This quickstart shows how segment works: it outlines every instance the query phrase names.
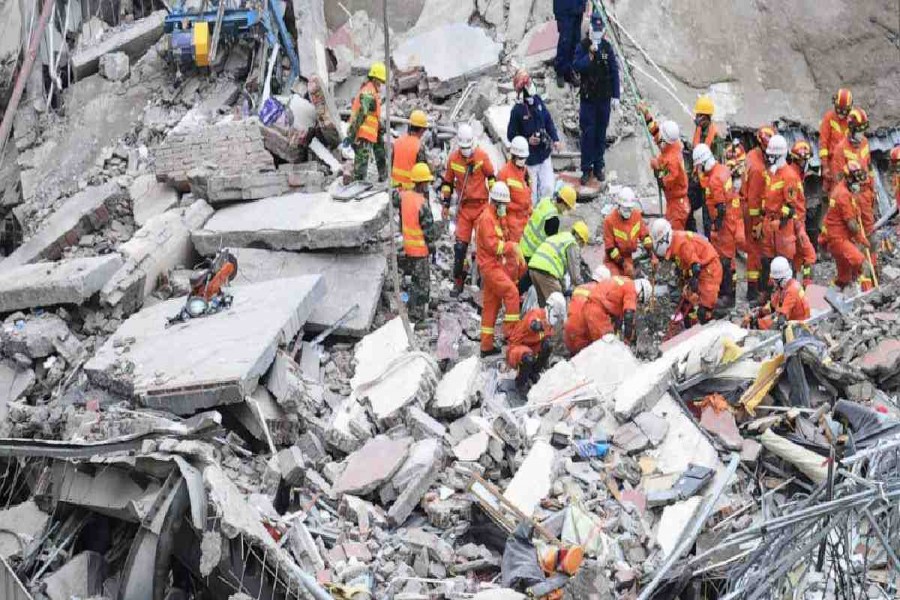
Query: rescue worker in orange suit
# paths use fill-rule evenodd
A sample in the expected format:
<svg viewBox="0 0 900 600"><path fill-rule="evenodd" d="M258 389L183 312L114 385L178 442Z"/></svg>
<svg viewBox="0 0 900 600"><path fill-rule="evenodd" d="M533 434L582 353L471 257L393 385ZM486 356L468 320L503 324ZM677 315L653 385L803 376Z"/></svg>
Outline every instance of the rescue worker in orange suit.
<svg viewBox="0 0 900 600"><path fill-rule="evenodd" d="M575 288L569 301L567 318L564 330L564 342L572 356L590 343L587 337L587 326L583 309L589 296L600 283L610 278L611 274L608 268L601 264L592 271L592 280Z"/></svg>
<svg viewBox="0 0 900 600"><path fill-rule="evenodd" d="M473 130L469 124L462 124L459 128L457 138L458 148L450 154L441 187L443 202L442 216L445 220L449 219L452 193L456 191L458 202L456 221L456 241L454 245L454 262L453 269L454 287L451 293L455 298L462 292L467 274L465 267L466 256L471 239L474 225L488 202L488 194L490 187L494 185L495 171L489 157L483 149L475 147Z"/></svg>
<svg viewBox="0 0 900 600"><path fill-rule="evenodd" d="M776 256L782 256L793 262L797 255L797 206L800 201L805 202L803 194L802 181L794 169L787 164L788 147L785 138L779 134L770 139L766 152L768 183L763 207L764 213L762 228L762 264L760 281L761 291L767 293L771 261Z"/></svg>
<svg viewBox="0 0 900 600"><path fill-rule="evenodd" d="M411 277L408 306L410 317L417 321L427 317L427 312L430 299L430 263L435 251L435 243L439 236L439 231L434 222L428 199L429 184L434 180L427 163L421 162L415 164L410 171L410 178L415 188L409 189L395 190L395 201L399 200L400 218L405 260L405 270Z"/></svg>
<svg viewBox="0 0 900 600"><path fill-rule="evenodd" d="M507 223L509 240L518 243L521 239L532 212L532 195L530 174L526 167L526 161L529 153L528 142L523 136L513 137L510 147L510 159L498 173L497 180L506 183L510 192L511 200L507 213Z"/></svg>
<svg viewBox="0 0 900 600"><path fill-rule="evenodd" d="M652 253L652 244L647 227L643 220L638 201L634 192L630 187L623 187L618 193L616 200L616 208L605 217L603 227L605 256L604 263L613 275L621 275L634 278L634 266L633 255L641 244L655 261L655 257Z"/></svg>
<svg viewBox="0 0 900 600"><path fill-rule="evenodd" d="M561 293L553 293L547 300L546 308L533 308L510 330L508 337L507 364L511 367L517 369L516 386L520 392L526 392L529 386L536 382L541 372L547 365L551 354L554 331L559 329L566 322L566 301Z"/></svg>
<svg viewBox="0 0 900 600"><path fill-rule="evenodd" d="M820 124L819 137L819 154L821 161L823 188L826 194L832 189L842 171L835 167L832 160L835 155L835 149L849 134L847 119L853 106L853 98L849 89L841 88L833 95L833 108L826 112Z"/></svg>
<svg viewBox="0 0 900 600"><path fill-rule="evenodd" d="M574 355L589 345L607 335L616 334L627 344L635 344L637 335L636 310L639 303L645 303L652 296L652 286L647 279L632 279L620 276L614 276L594 284L589 295L579 310L580 314L575 316L570 305L569 319L567 320L565 341L570 352ZM573 325L568 324L574 320Z"/></svg>
<svg viewBox="0 0 900 600"><path fill-rule="evenodd" d="M695 128L691 146L692 150L701 144L705 144L710 149L717 160L721 160L724 156L724 140L720 135L716 126L712 121L715 109L712 99L706 95L698 97L694 107L694 116ZM703 215L704 225L708 225L710 217L705 210L705 201L704 194L697 175L697 171L693 170L690 175L688 191L691 212L687 228L693 230L697 230L693 215L694 211L703 208Z"/></svg>
<svg viewBox="0 0 900 600"><path fill-rule="evenodd" d="M716 160L709 147L704 144L700 144L693 149L693 163L706 200L706 208L711 220L709 240L718 255L722 270L722 280L719 292L719 305L726 308L732 308L735 303L734 264L737 248L744 245L744 231L739 197L733 186L731 170Z"/></svg>
<svg viewBox="0 0 900 600"><path fill-rule="evenodd" d="M804 140L798 140L792 147L788 156L788 167L794 170L797 177L800 181L800 193L795 200L795 207L796 213L795 226L797 241L797 251L794 261L794 267L796 271L802 274L802 280L804 287L813 283L813 266L817 259L816 252L809 235L806 224L807 220L807 204L803 182L806 176L808 162L812 154L811 144Z"/></svg>
<svg viewBox="0 0 900 600"><path fill-rule="evenodd" d="M757 308L744 320L744 327L763 330L768 330L773 328L780 329L790 321L804 321L810 317L810 306L805 294L804 286L793 277L793 267L787 259L779 256L773 259L771 267L771 278L774 284L774 291L771 299L765 306Z"/></svg>
<svg viewBox="0 0 900 600"><path fill-rule="evenodd" d="M381 88L386 82L387 72L383 62L372 63L367 79L363 84L352 103L347 137L342 141L342 148L348 150L352 146L354 153L353 179L357 181L365 180L368 168L370 156L374 157L378 173L379 181L385 181L387 177L387 167L384 140L384 128L381 122Z"/></svg>
<svg viewBox="0 0 900 600"><path fill-rule="evenodd" d="M861 186L861 199L859 207L865 234L871 240L874 232L875 214L875 191L874 184L875 176L871 160L869 144L865 134L869 126L867 114L862 108L856 107L850 111L847 120L849 135L835 147L831 163L835 171L835 179L841 179L845 165L853 159L865 170L869 173L869 177ZM865 273L861 281L864 291L872 288L874 282ZM873 262L877 267L877 258L876 249L873 245L871 252Z"/></svg>
<svg viewBox="0 0 900 600"><path fill-rule="evenodd" d="M722 268L718 255L710 242L702 236L693 232L673 231L671 225L663 219L656 219L650 229L654 250L659 258L672 261L681 273L682 279L685 283L681 297L688 299L689 309L686 315L686 327L690 327L696 322L703 324L712 321L722 279Z"/></svg>
<svg viewBox="0 0 900 600"><path fill-rule="evenodd" d="M868 172L856 161L851 160L845 165L842 179L836 183L829 197L829 206L822 230L822 235L830 253L834 258L838 273L833 283L842 290L848 291L852 294L858 291L857 281L860 277L866 260L865 250L869 248L869 241L862 226L860 206L863 186L868 180Z"/></svg>
<svg viewBox="0 0 900 600"><path fill-rule="evenodd" d="M411 179L411 171L415 164L428 162L426 149L422 142L422 138L428 127L427 115L422 110L413 110L410 115L407 133L398 138L393 144L392 151L392 187L399 187L403 189L411 189L415 186Z"/></svg>
<svg viewBox="0 0 900 600"><path fill-rule="evenodd" d="M674 121L664 121L659 128L659 143L661 150L660 154L652 159L650 164L659 183L663 190L666 202L665 217L672 225L675 230L685 230L690 214L690 203L687 197L688 187L688 178L684 164L683 147L678 126Z"/></svg>
<svg viewBox="0 0 900 600"><path fill-rule="evenodd" d="M762 208L767 186L767 166L765 154L769 141L776 133L772 126L762 126L755 132L758 145L747 153L745 181L741 189L742 202L744 210L747 286L747 301L752 304L757 302L760 289L767 286L759 284L762 265L762 225L763 219Z"/></svg>
<svg viewBox="0 0 900 600"><path fill-rule="evenodd" d="M482 278L483 303L481 325L481 356L485 357L497 354L501 351L494 344L495 324L502 304L505 310L504 323L504 334L508 336L512 328L520 319L520 299L517 286L517 277L510 276L524 271L524 262L517 244L508 241L506 229L506 216L510 198L509 191L505 183L497 182L491 189L489 206L484 210L479 218L476 229L476 259Z"/></svg>

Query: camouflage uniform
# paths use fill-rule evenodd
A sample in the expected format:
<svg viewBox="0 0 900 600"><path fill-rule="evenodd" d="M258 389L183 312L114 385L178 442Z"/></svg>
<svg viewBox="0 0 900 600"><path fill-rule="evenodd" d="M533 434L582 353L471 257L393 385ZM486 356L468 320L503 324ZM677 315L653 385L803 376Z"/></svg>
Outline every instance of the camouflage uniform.
<svg viewBox="0 0 900 600"><path fill-rule="evenodd" d="M418 257L406 256L401 249L398 263L404 274L409 276L411 280L408 292L409 297L407 307L411 318L415 320L423 320L427 315L427 311L430 300L430 264L435 255L435 244L440 235L440 227L434 221L429 202L426 201L419 212L419 224L423 232L429 255L424 257ZM391 194L394 206L399 209L400 201L398 190L394 189Z"/></svg>
<svg viewBox="0 0 900 600"><path fill-rule="evenodd" d="M353 173L353 180L362 182L366 179L369 161L373 153L378 173L379 181L385 181L387 177L387 170L386 155L382 128L379 128L378 138L375 144L363 139L358 139L352 144L355 155ZM361 109L356 113L354 121L350 123L348 138L352 140L356 138L356 133L368 113L375 111L375 100L371 95L365 94L360 98Z"/></svg>

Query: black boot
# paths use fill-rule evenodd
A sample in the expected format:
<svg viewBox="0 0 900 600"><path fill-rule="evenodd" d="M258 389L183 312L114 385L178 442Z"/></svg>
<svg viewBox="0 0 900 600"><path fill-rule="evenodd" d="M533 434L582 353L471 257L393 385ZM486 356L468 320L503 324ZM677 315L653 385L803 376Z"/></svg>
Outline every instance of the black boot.
<svg viewBox="0 0 900 600"><path fill-rule="evenodd" d="M769 278L771 270L771 266L772 258L763 257L761 260L760 277L758 284L758 303L762 304L768 301L770 291L769 288Z"/></svg>
<svg viewBox="0 0 900 600"><path fill-rule="evenodd" d="M719 299L717 306L719 308L729 309L735 307L734 275L732 271L732 263L731 259L724 258L720 259L722 267L722 276Z"/></svg>
<svg viewBox="0 0 900 600"><path fill-rule="evenodd" d="M758 287L758 282L754 281L747 281L747 293L746 298L748 302L751 306L758 303L759 292Z"/></svg>
<svg viewBox="0 0 900 600"><path fill-rule="evenodd" d="M464 283L466 276L464 269L465 258L469 245L463 242L457 241L454 246L454 262L453 269L454 287L451 293L451 297L457 298L462 292L464 288Z"/></svg>
<svg viewBox="0 0 900 600"><path fill-rule="evenodd" d="M521 393L526 393L531 384L531 379L535 369L535 358L531 353L522 358L518 368L518 372L515 381L517 390Z"/></svg>

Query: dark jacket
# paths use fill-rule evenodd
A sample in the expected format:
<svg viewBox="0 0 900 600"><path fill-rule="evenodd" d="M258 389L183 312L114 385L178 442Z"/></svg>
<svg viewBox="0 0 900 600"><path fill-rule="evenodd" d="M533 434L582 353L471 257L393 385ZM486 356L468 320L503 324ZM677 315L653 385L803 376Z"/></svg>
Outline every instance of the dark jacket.
<svg viewBox="0 0 900 600"><path fill-rule="evenodd" d="M611 44L604 38L601 43L599 51L594 54L593 61L589 51L591 44L591 39L586 37L577 48L573 67L581 76L580 96L582 101L600 101L620 97L619 66Z"/></svg>
<svg viewBox="0 0 900 600"><path fill-rule="evenodd" d="M553 0L553 11L555 16L571 16L583 14L586 7L586 0Z"/></svg>
<svg viewBox="0 0 900 600"><path fill-rule="evenodd" d="M540 164L550 156L552 148L550 143L559 141L559 136L550 112L539 95L535 95L533 104L528 104L524 101L516 103L512 110L507 130L507 138L510 142L515 136L521 136L529 140L533 134L539 134L542 142L536 146L529 145L529 154L526 164L532 166Z"/></svg>

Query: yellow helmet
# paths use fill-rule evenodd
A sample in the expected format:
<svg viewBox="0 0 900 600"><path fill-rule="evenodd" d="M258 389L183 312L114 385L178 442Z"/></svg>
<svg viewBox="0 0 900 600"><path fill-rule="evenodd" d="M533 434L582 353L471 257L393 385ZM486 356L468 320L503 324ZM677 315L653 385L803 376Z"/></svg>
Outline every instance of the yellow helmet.
<svg viewBox="0 0 900 600"><path fill-rule="evenodd" d="M694 107L694 115L707 115L712 117L714 110L714 104L711 98L707 95L702 95L697 100Z"/></svg>
<svg viewBox="0 0 900 600"><path fill-rule="evenodd" d="M434 179L429 166L425 163L420 162L415 164L411 170L410 174L410 178L413 183L430 182Z"/></svg>
<svg viewBox="0 0 900 600"><path fill-rule="evenodd" d="M410 125L415 127L426 128L428 127L428 119L426 114L424 111L416 109L411 112L409 117Z"/></svg>
<svg viewBox="0 0 900 600"><path fill-rule="evenodd" d="M369 79L370 78L376 79L383 83L386 82L387 73L385 65L383 62L376 62L371 65L368 75Z"/></svg>
<svg viewBox="0 0 900 600"><path fill-rule="evenodd" d="M573 186L567 185L562 185L556 193L557 201L561 200L569 209L573 209L575 207L577 199L577 193Z"/></svg>
<svg viewBox="0 0 900 600"><path fill-rule="evenodd" d="M578 238L586 245L590 240L590 236L589 229L587 225L584 221L577 221L572 227L572 233Z"/></svg>

